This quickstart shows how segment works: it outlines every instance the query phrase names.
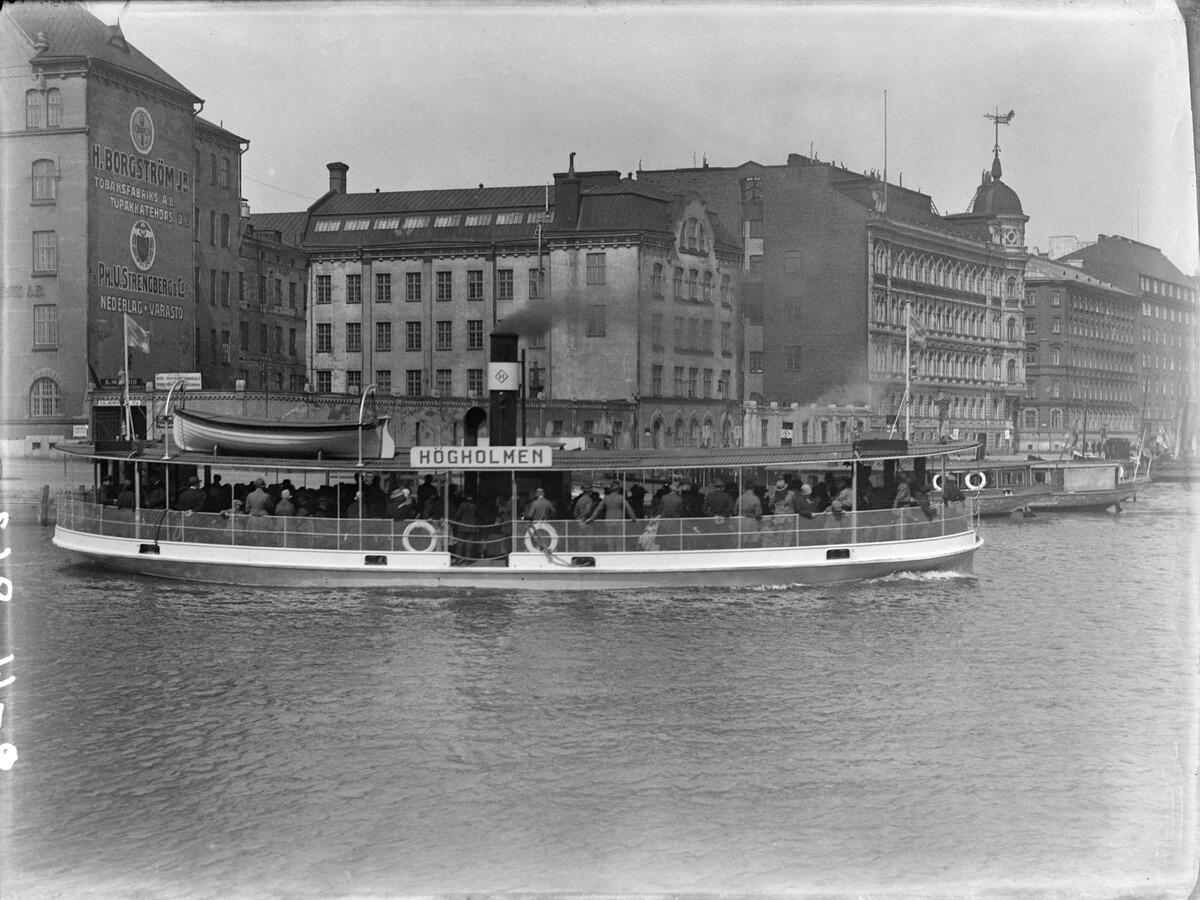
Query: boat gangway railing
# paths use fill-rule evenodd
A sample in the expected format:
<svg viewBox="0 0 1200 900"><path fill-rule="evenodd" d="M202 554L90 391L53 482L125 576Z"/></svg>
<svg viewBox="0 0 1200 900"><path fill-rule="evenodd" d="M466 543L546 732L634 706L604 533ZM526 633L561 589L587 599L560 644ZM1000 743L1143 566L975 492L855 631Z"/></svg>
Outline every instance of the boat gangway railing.
<svg viewBox="0 0 1200 900"><path fill-rule="evenodd" d="M70 531L156 543L164 541L224 546L379 552L447 552L465 560L505 557L510 551L584 555L608 552L702 551L823 546L889 542L937 537L971 531L978 526L977 502L972 499L938 505L928 512L920 507L815 514L812 519L792 514L755 517L716 517L598 520L588 524L571 518L531 522L521 520L482 525L440 520L406 520L258 515L236 512L209 513L156 509L129 510L66 497L57 504L57 525Z"/></svg>

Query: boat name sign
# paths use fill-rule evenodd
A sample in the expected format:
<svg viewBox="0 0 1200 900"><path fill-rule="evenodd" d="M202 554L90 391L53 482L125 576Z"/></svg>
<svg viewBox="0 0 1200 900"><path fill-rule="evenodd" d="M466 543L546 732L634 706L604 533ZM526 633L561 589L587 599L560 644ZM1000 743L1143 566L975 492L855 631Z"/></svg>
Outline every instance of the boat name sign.
<svg viewBox="0 0 1200 900"><path fill-rule="evenodd" d="M552 452L550 447L522 446L476 446L472 447L454 446L420 446L410 448L410 466L415 469L488 469L549 468L552 464Z"/></svg>

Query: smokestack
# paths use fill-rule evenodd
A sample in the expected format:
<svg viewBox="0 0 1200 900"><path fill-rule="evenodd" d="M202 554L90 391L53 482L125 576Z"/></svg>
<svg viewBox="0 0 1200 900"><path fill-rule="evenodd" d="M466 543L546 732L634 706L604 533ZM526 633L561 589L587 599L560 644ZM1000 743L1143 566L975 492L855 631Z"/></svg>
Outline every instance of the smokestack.
<svg viewBox="0 0 1200 900"><path fill-rule="evenodd" d="M498 446L515 446L517 442L517 417L520 383L520 372L517 334L506 332L493 332L491 336L491 359L489 367L489 379L490 401L489 424L490 444Z"/></svg>
<svg viewBox="0 0 1200 900"><path fill-rule="evenodd" d="M575 228L578 219L580 202L580 180L574 169L574 162L575 152L571 152L568 173L555 173L555 226L561 228Z"/></svg>
<svg viewBox="0 0 1200 900"><path fill-rule="evenodd" d="M343 194L347 193L347 179L348 165L341 162L333 162L326 165L330 173L329 180L329 190L336 193Z"/></svg>

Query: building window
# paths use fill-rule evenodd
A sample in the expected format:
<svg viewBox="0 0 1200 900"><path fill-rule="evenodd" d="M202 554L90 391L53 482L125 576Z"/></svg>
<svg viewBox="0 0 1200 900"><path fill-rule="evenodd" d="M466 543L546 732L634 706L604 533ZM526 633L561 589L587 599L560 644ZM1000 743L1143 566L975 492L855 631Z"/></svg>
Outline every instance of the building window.
<svg viewBox="0 0 1200 900"><path fill-rule="evenodd" d="M230 303L230 273L224 270L221 274L221 302L223 307L229 307Z"/></svg>
<svg viewBox="0 0 1200 900"><path fill-rule="evenodd" d="M663 316L659 313L652 314L652 324L651 333L652 347L660 349L663 345L663 334L662 330L663 326Z"/></svg>
<svg viewBox="0 0 1200 900"><path fill-rule="evenodd" d="M225 248L230 247L230 219L229 215L223 213L221 217L221 246Z"/></svg>
<svg viewBox="0 0 1200 900"><path fill-rule="evenodd" d="M722 306L727 308L732 306L732 282L729 275L723 275L721 281L721 302Z"/></svg>
<svg viewBox="0 0 1200 900"><path fill-rule="evenodd" d="M730 388L730 378L731 374L729 370L722 370L718 380L717 389L718 393L718 397L727 399Z"/></svg>
<svg viewBox="0 0 1200 900"><path fill-rule="evenodd" d="M1062 390L1061 381L1058 379L1053 379L1051 386L1051 397L1058 400L1062 395Z"/></svg>
<svg viewBox="0 0 1200 900"><path fill-rule="evenodd" d="M473 368L467 370L468 384L468 391L470 395L475 396L481 395L483 391L483 369Z"/></svg>
<svg viewBox="0 0 1200 900"><path fill-rule="evenodd" d="M297 308L297 286L296 282L292 281L288 283L288 296L289 306L292 310Z"/></svg>
<svg viewBox="0 0 1200 900"><path fill-rule="evenodd" d="M436 301L448 301L452 300L452 272L448 271L439 271L435 273L436 283Z"/></svg>
<svg viewBox="0 0 1200 900"><path fill-rule="evenodd" d="M681 397L685 395L686 389L685 369L681 365L674 367L674 396Z"/></svg>
<svg viewBox="0 0 1200 900"><path fill-rule="evenodd" d="M209 222L209 235L210 245L216 246L216 211L210 211Z"/></svg>
<svg viewBox="0 0 1200 900"><path fill-rule="evenodd" d="M748 356L748 362L749 372L753 374L761 374L763 371L763 351L749 351Z"/></svg>
<svg viewBox="0 0 1200 900"><path fill-rule="evenodd" d="M787 348L785 366L788 371L800 371L801 367L801 347L797 345L792 345Z"/></svg>
<svg viewBox="0 0 1200 900"><path fill-rule="evenodd" d="M482 350L484 346L483 320L468 320L468 349L473 350Z"/></svg>
<svg viewBox="0 0 1200 900"><path fill-rule="evenodd" d="M346 351L353 353L361 352L362 348L362 327L360 322L346 322Z"/></svg>
<svg viewBox="0 0 1200 900"><path fill-rule="evenodd" d="M684 348L684 317L680 316L675 316L673 326L673 347L678 350Z"/></svg>
<svg viewBox="0 0 1200 900"><path fill-rule="evenodd" d="M688 372L686 391L689 398L693 398L697 396L697 383L699 372L698 368L694 367L689 367Z"/></svg>
<svg viewBox="0 0 1200 900"><path fill-rule="evenodd" d="M1037 362L1037 344L1031 344L1026 346L1025 362L1026 360L1026 365L1035 365Z"/></svg>
<svg viewBox="0 0 1200 900"><path fill-rule="evenodd" d="M1051 349L1051 363L1054 365L1061 365L1062 359L1061 360L1062 354L1061 348L1055 347Z"/></svg>
<svg viewBox="0 0 1200 900"><path fill-rule="evenodd" d="M422 348L422 323L419 321L406 321L406 350L411 351L420 351Z"/></svg>
<svg viewBox="0 0 1200 900"><path fill-rule="evenodd" d="M587 313L586 332L587 336L606 336L606 307L602 304L593 304L588 307Z"/></svg>
<svg viewBox="0 0 1200 900"><path fill-rule="evenodd" d="M713 299L713 274L710 272L705 272L703 276L702 285L702 300L707 303L711 303Z"/></svg>
<svg viewBox="0 0 1200 900"><path fill-rule="evenodd" d="M713 341L713 321L710 319L706 319L701 322L702 328L701 342L699 348L706 352L711 352Z"/></svg>
<svg viewBox="0 0 1200 900"><path fill-rule="evenodd" d="M239 346L242 351L248 351L249 347L249 323L242 319L239 323Z"/></svg>
<svg viewBox="0 0 1200 900"><path fill-rule="evenodd" d="M712 369L707 368L703 370L703 388L702 397L708 399L712 399L713 379L714 373Z"/></svg>
<svg viewBox="0 0 1200 900"><path fill-rule="evenodd" d="M361 304L362 300L362 283L361 274L348 274L346 277L346 300L347 304Z"/></svg>
<svg viewBox="0 0 1200 900"><path fill-rule="evenodd" d="M46 91L47 126L51 128L61 127L63 121L62 102L60 89L52 88Z"/></svg>
<svg viewBox="0 0 1200 900"><path fill-rule="evenodd" d="M385 272L380 272L375 274L375 302L390 303L392 299L391 292L392 292L391 273Z"/></svg>
<svg viewBox="0 0 1200 900"><path fill-rule="evenodd" d="M57 246L56 231L39 231L33 233L33 273L38 274L49 274L57 272Z"/></svg>
<svg viewBox="0 0 1200 900"><path fill-rule="evenodd" d="M482 301L484 298L483 281L483 274L482 270L468 270L468 301Z"/></svg>
<svg viewBox="0 0 1200 900"><path fill-rule="evenodd" d="M392 335L391 322L387 321L375 322L375 351L388 352L392 350Z"/></svg>
<svg viewBox="0 0 1200 900"><path fill-rule="evenodd" d="M328 370L318 370L316 373L316 391L319 393L331 393L332 389L332 383L331 372Z"/></svg>
<svg viewBox="0 0 1200 900"><path fill-rule="evenodd" d="M530 299L538 299L544 296L543 288L544 286L544 270L539 268L531 268L529 271L529 286L528 295Z"/></svg>
<svg viewBox="0 0 1200 900"><path fill-rule="evenodd" d="M230 184L230 163L228 157L222 157L220 163L219 186L223 188L229 188Z"/></svg>
<svg viewBox="0 0 1200 900"><path fill-rule="evenodd" d="M406 387L405 391L407 396L413 397L422 395L422 369L408 369L406 372Z"/></svg>
<svg viewBox="0 0 1200 900"><path fill-rule="evenodd" d="M297 334L296 329L289 329L289 353L291 356L295 356L297 352L296 341L296 336Z"/></svg>
<svg viewBox="0 0 1200 900"><path fill-rule="evenodd" d="M732 354L732 325L728 322L721 322L721 352L724 354Z"/></svg>
<svg viewBox="0 0 1200 900"><path fill-rule="evenodd" d="M658 397L662 396L663 392L663 366L657 364L652 366L652 395Z"/></svg>
<svg viewBox="0 0 1200 900"><path fill-rule="evenodd" d="M331 304L332 293L331 286L331 275L316 275L316 304Z"/></svg>
<svg viewBox="0 0 1200 900"><path fill-rule="evenodd" d="M654 263L652 275L652 293L654 297L660 298L664 296L664 267L662 263Z"/></svg>
<svg viewBox="0 0 1200 900"><path fill-rule="evenodd" d="M375 383L377 391L382 394L390 394L392 390L392 378L390 369L381 369L376 371L375 376Z"/></svg>
<svg viewBox="0 0 1200 900"><path fill-rule="evenodd" d="M346 374L347 378L347 392L356 395L361 395L363 389L362 378L362 370L347 370Z"/></svg>
<svg viewBox="0 0 1200 900"><path fill-rule="evenodd" d="M700 348L700 335L699 320L691 317L688 321L688 349L695 350Z"/></svg>
<svg viewBox="0 0 1200 900"><path fill-rule="evenodd" d="M440 351L447 351L452 350L452 328L453 324L451 320L438 320L435 325L436 329L435 336L435 348Z"/></svg>
<svg viewBox="0 0 1200 900"><path fill-rule="evenodd" d="M57 307L53 304L43 304L33 306L34 346L38 348L56 347L57 343Z"/></svg>
<svg viewBox="0 0 1200 900"><path fill-rule="evenodd" d="M215 306L217 302L217 271L213 269L209 271L209 282L210 304Z"/></svg>
<svg viewBox="0 0 1200 900"><path fill-rule="evenodd" d="M39 129L44 127L44 97L41 91L31 89L26 92L26 129Z"/></svg>
<svg viewBox="0 0 1200 900"><path fill-rule="evenodd" d="M588 253L586 257L586 283L592 285L605 284L605 255L602 251L598 253Z"/></svg>
<svg viewBox="0 0 1200 900"><path fill-rule="evenodd" d="M683 270L680 266L673 269L673 298L676 300L683 300Z"/></svg>
<svg viewBox="0 0 1200 900"><path fill-rule="evenodd" d="M699 299L698 292L699 271L691 268L688 273L687 300L695 302Z"/></svg>
<svg viewBox="0 0 1200 900"><path fill-rule="evenodd" d="M510 300L514 299L514 290L513 269L500 269L497 273L497 300Z"/></svg>
<svg viewBox="0 0 1200 900"><path fill-rule="evenodd" d="M1061 307L1061 291L1051 291L1051 307Z"/></svg>
<svg viewBox="0 0 1200 900"><path fill-rule="evenodd" d="M55 163L48 159L40 159L33 162L32 167L32 201L36 203L52 203L56 201L57 189L57 175Z"/></svg>
<svg viewBox="0 0 1200 900"><path fill-rule="evenodd" d="M452 395L452 369L437 369L435 375L435 388L437 395L443 397Z"/></svg>
<svg viewBox="0 0 1200 900"><path fill-rule="evenodd" d="M406 302L420 302L422 299L422 283L421 272L406 272Z"/></svg>
<svg viewBox="0 0 1200 900"><path fill-rule="evenodd" d="M538 332L527 335L527 344L530 349L544 349L546 345L546 332Z"/></svg>
<svg viewBox="0 0 1200 900"><path fill-rule="evenodd" d="M1061 317L1054 317L1052 320L1051 334L1061 334Z"/></svg>
<svg viewBox="0 0 1200 900"><path fill-rule="evenodd" d="M269 346L269 326L265 323L260 323L260 344L259 349L260 353L265 354L268 352Z"/></svg>
<svg viewBox="0 0 1200 900"><path fill-rule="evenodd" d="M325 353L332 352L332 325L329 323L318 323L316 327L316 352L321 353Z"/></svg>
<svg viewBox="0 0 1200 900"><path fill-rule="evenodd" d="M194 292L197 303L203 299L202 294L201 268L198 265L194 267Z"/></svg>
<svg viewBox="0 0 1200 900"><path fill-rule="evenodd" d="M58 383L53 378L42 377L35 380L30 391L30 417L48 417L61 416L63 411L61 393Z"/></svg>

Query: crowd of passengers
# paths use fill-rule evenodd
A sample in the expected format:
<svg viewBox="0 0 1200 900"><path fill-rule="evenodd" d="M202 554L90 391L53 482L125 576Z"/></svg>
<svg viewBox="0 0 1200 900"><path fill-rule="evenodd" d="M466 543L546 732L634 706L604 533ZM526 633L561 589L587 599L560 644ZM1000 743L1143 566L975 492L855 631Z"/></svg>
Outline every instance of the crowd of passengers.
<svg viewBox="0 0 1200 900"><path fill-rule="evenodd" d="M808 518L819 513L918 506L930 516L934 514L926 488L909 473L899 473L892 486L876 486L868 476L859 477L856 497L851 478L828 471L822 478L815 475L780 478L772 488L757 484L716 483L699 486L679 478L666 481L652 494L638 482L601 482L582 489L562 504L541 489L518 495L515 517L511 495L481 499L451 484L448 508L453 522L471 526L483 526L522 518L530 521L570 517L586 524L602 519L761 517L775 515L797 515ZM447 506L431 475L426 475L414 489L411 482L396 475L368 477L360 488L357 482L311 487L294 485L290 479L269 485L260 477L248 483L226 484L218 474L205 487L194 474L169 502L163 477L153 472L141 487L140 506L144 509L167 509L189 512L330 518L413 519L442 520ZM103 478L99 501L121 509L134 509L136 500L132 479ZM947 476L942 499L951 502L962 497L953 476Z"/></svg>

